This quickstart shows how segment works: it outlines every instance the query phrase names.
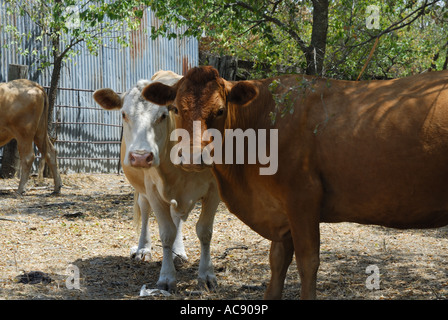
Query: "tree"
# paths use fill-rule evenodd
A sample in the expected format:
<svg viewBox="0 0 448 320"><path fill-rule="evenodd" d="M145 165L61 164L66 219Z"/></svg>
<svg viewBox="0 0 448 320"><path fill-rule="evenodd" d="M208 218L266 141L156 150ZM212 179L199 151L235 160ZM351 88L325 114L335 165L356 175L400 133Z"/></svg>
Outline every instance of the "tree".
<svg viewBox="0 0 448 320"><path fill-rule="evenodd" d="M172 24L187 25L188 29L186 35L200 36L206 29L209 36L216 39L221 39L226 42L225 38L236 38L245 34L257 35L270 45L277 46L281 40L277 34L281 33L280 37L288 35L289 39L294 41L296 47L300 49L306 60L306 74L321 74L325 55L328 23L328 0L312 0L312 30L308 41L304 40L306 33L302 34L301 26L296 19L303 14L308 16L309 12L302 12L303 8L294 0L283 0L271 1L249 0L243 1L215 0L201 1L195 0L185 1L177 0L173 1L155 0L149 2L156 11L158 18L165 22L159 28L152 31L154 36L162 35L175 36L169 31ZM260 52L260 57L267 56L267 52Z"/></svg>
<svg viewBox="0 0 448 320"><path fill-rule="evenodd" d="M433 70L443 68L443 60L433 62L443 55L442 51L446 52L447 37L446 32L448 13L446 5L443 1L406 1L402 0L394 1L365 1L343 0L338 4L330 7L329 37L327 41L326 74L331 77L345 79L356 80L370 53L373 53L370 61L363 75L365 79L375 78L380 79L401 77L426 71L434 64ZM378 24L376 28L368 28L367 21L371 14L367 9L371 4L376 7ZM377 41L377 46L373 45Z"/></svg>
<svg viewBox="0 0 448 320"><path fill-rule="evenodd" d="M387 77L400 75L401 66L408 67L410 61L426 66L427 56L435 57L438 51L446 52L447 46L441 48L448 40L439 41L446 33L444 22L446 11L445 1L439 0L342 0L338 1L318 0L246 0L242 1L230 0L151 0L150 4L157 12L159 19L165 21L157 30L153 30L153 35L175 36L170 30L172 25L183 25L188 27L186 35L200 36L206 34L207 47L213 52L237 55L245 59L254 61L257 68L266 70L266 66L271 68L271 74L280 72L274 66L281 66L282 71L295 72L301 70L306 73L356 80L368 57L376 40L379 39L377 47L373 51L373 57L366 70L374 77ZM378 28L368 28L367 20L369 16L367 8L372 5L378 9L379 19Z"/></svg>

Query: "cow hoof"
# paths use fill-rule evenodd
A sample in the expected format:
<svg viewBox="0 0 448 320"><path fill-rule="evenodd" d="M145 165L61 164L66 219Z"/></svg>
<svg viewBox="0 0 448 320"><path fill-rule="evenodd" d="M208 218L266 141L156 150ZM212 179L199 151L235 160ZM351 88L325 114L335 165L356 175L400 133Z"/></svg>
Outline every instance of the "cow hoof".
<svg viewBox="0 0 448 320"><path fill-rule="evenodd" d="M134 259L138 261L150 261L152 260L151 253L151 249L146 248L138 249L138 247L136 246L131 248L131 253L130 255L131 259Z"/></svg>
<svg viewBox="0 0 448 320"><path fill-rule="evenodd" d="M182 266L184 263L188 262L188 257L185 255L179 255L173 252L173 261L175 266L178 267Z"/></svg>
<svg viewBox="0 0 448 320"><path fill-rule="evenodd" d="M166 278L164 279L159 279L159 281L157 283L157 289L167 291L171 293L176 292L177 287L176 280L171 280Z"/></svg>
<svg viewBox="0 0 448 320"><path fill-rule="evenodd" d="M215 291L218 286L217 280L216 276L212 275L208 275L204 278L198 278L198 285L200 289L202 289L210 291Z"/></svg>
<svg viewBox="0 0 448 320"><path fill-rule="evenodd" d="M25 190L19 191L18 189L14 194L15 196L20 197L24 196L25 194Z"/></svg>
<svg viewBox="0 0 448 320"><path fill-rule="evenodd" d="M53 191L50 195L51 196L57 196L61 195L61 188L58 189Z"/></svg>

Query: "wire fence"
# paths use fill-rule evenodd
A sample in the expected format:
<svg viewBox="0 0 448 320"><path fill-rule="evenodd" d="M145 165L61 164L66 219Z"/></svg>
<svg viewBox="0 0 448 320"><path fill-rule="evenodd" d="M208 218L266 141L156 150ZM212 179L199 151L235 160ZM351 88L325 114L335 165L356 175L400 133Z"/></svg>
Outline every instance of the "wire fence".
<svg viewBox="0 0 448 320"><path fill-rule="evenodd" d="M55 106L53 114L53 119L55 127L55 140L54 144L58 154L58 158L59 166L62 172L113 172L120 169L119 163L122 126L120 112L107 111L98 106L94 101L92 97L94 90L84 89L59 88L59 93L64 93L66 103Z"/></svg>

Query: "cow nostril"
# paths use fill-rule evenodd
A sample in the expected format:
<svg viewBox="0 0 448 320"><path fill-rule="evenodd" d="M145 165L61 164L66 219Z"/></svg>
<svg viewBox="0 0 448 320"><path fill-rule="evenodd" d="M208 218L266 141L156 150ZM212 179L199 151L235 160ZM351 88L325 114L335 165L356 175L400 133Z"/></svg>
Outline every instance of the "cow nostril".
<svg viewBox="0 0 448 320"><path fill-rule="evenodd" d="M130 152L129 155L129 161L131 166L136 167L142 167L146 168L151 166L154 159L154 155L151 151L150 153L146 152L145 153L139 152Z"/></svg>

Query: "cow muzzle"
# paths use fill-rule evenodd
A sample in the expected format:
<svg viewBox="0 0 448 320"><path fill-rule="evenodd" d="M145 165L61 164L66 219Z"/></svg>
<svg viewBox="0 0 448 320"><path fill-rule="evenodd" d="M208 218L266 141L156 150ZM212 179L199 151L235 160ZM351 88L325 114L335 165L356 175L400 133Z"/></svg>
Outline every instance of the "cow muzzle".
<svg viewBox="0 0 448 320"><path fill-rule="evenodd" d="M177 155L176 161L174 162L175 166L180 167L186 171L190 171L199 172L211 167L211 165L205 163L202 158L202 147L185 147L178 150Z"/></svg>
<svg viewBox="0 0 448 320"><path fill-rule="evenodd" d="M154 158L154 154L151 152L130 152L129 154L129 158L130 164L132 167L143 168L149 168L152 166Z"/></svg>
<svg viewBox="0 0 448 320"><path fill-rule="evenodd" d="M183 163L179 165L176 166L179 167L186 171L191 172L200 172L207 169L210 169L212 166L204 164L187 164Z"/></svg>

